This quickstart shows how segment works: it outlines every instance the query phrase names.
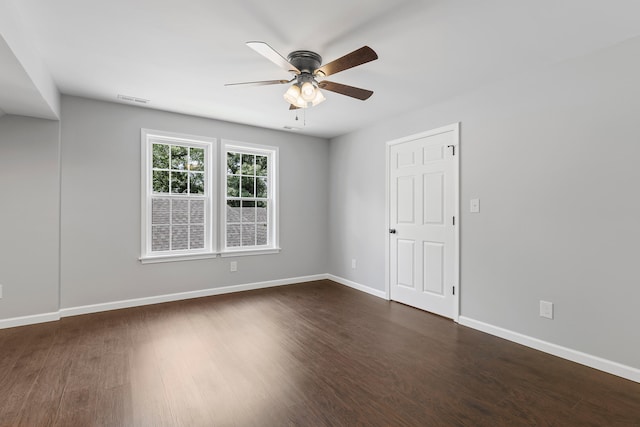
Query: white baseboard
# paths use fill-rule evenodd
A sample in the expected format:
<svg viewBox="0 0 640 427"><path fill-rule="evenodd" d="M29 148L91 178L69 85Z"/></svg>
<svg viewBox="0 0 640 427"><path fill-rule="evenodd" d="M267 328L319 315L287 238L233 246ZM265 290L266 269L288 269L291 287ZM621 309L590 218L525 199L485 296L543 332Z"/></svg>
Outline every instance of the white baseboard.
<svg viewBox="0 0 640 427"><path fill-rule="evenodd" d="M10 328L15 327L47 322L56 321L60 319L60 312L52 312L50 313L45 313L33 315L17 317L5 319L0 320L0 329Z"/></svg>
<svg viewBox="0 0 640 427"><path fill-rule="evenodd" d="M141 298L104 303L59 309L60 311L5 319L0 319L0 329L15 327L60 320L60 318L132 307L210 296L287 285L327 279L327 274L314 275L291 278L237 285L233 285L194 291L170 294Z"/></svg>
<svg viewBox="0 0 640 427"><path fill-rule="evenodd" d="M48 313L5 319L0 319L0 329L8 328L59 320L60 318L106 311L168 302L245 291L306 282L329 279L339 283L381 298L386 298L384 292L329 274L319 274L314 275L237 285L225 286L200 290L147 297L103 303L65 308L61 309L57 312Z"/></svg>
<svg viewBox="0 0 640 427"><path fill-rule="evenodd" d="M383 299L388 299L385 292L377 289L371 288L371 287L354 282L347 279L330 274L326 274L326 278L333 281L352 288L369 294Z"/></svg>
<svg viewBox="0 0 640 427"><path fill-rule="evenodd" d="M177 293L111 302L66 308L60 309L60 317L65 317L106 311L161 303L196 298L218 295L237 292L267 288L326 279L326 274L315 275L245 284L226 286L186 292Z"/></svg>
<svg viewBox="0 0 640 427"><path fill-rule="evenodd" d="M575 350L551 343L486 323L469 318L461 315L459 319L459 324L511 341L546 353L550 354L587 366L624 378L640 383L640 369L635 368Z"/></svg>

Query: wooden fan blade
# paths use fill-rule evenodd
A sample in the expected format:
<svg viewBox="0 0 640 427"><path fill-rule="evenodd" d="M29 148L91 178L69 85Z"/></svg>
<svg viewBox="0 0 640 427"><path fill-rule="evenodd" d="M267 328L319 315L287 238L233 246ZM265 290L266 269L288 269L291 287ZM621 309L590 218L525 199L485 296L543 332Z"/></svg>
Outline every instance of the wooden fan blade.
<svg viewBox="0 0 640 427"><path fill-rule="evenodd" d="M367 45L344 56L326 64L321 67L314 72L315 75L324 76L328 76L357 66L378 59L376 52Z"/></svg>
<svg viewBox="0 0 640 427"><path fill-rule="evenodd" d="M225 84L225 86L250 85L258 86L261 85L265 85L284 84L289 83L293 80L268 80L266 81L242 82L238 83L233 83Z"/></svg>
<svg viewBox="0 0 640 427"><path fill-rule="evenodd" d="M363 89L355 87L337 83L328 81L323 81L317 84L322 89L323 89L344 95L358 99L363 100L367 100L373 93L373 91Z"/></svg>
<svg viewBox="0 0 640 427"><path fill-rule="evenodd" d="M270 46L266 43L258 41L250 41L245 44L254 50L280 67L287 71L297 73L295 74L300 74L300 70L288 62L283 56Z"/></svg>
<svg viewBox="0 0 640 427"><path fill-rule="evenodd" d="M300 109L300 107L298 107L292 104L290 104L289 110L293 110Z"/></svg>

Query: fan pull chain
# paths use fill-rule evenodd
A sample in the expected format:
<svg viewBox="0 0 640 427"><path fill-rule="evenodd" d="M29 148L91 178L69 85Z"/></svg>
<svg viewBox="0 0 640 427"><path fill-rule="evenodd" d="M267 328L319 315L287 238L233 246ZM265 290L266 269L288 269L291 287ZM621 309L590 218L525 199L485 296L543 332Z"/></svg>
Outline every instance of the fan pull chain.
<svg viewBox="0 0 640 427"><path fill-rule="evenodd" d="M303 114L303 127L306 127L306 108L302 110ZM295 120L298 121L299 121L299 117L297 111L296 113Z"/></svg>

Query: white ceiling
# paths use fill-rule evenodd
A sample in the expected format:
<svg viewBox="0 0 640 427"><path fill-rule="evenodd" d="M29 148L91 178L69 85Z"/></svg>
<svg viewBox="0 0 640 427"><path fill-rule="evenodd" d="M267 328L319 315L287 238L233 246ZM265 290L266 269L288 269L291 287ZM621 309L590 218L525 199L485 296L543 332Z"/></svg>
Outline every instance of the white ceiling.
<svg viewBox="0 0 640 427"><path fill-rule="evenodd" d="M293 2L289 0L181 0L12 0L20 15L24 32L29 34L38 53L62 93L117 102L118 93L150 100L148 107L276 129L288 126L302 127L301 133L330 138L401 113L443 100L514 75L597 50L640 35L640 1L631 0L325 0L321 2ZM324 91L328 101L303 113L290 111L282 96L287 86L224 87L224 83L289 78L288 74L243 44L251 40L265 41L285 56L291 51L301 49L316 51L327 62L367 44L379 54L378 60L329 77L333 81L373 90L375 94L365 102ZM0 91L12 85L4 71L0 76ZM10 112L5 103L0 108Z"/></svg>

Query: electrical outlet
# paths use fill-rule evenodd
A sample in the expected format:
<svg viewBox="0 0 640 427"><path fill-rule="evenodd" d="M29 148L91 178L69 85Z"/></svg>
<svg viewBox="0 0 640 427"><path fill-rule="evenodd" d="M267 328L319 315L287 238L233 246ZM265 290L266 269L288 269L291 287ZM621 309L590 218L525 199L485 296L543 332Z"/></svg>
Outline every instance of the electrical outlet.
<svg viewBox="0 0 640 427"><path fill-rule="evenodd" d="M540 316L545 318L552 319L553 319L553 302L543 301L541 299L540 304Z"/></svg>
<svg viewBox="0 0 640 427"><path fill-rule="evenodd" d="M0 285L0 299L2 299L3 295L3 285Z"/></svg>
<svg viewBox="0 0 640 427"><path fill-rule="evenodd" d="M357 265L356 259L352 259L351 262L351 267L352 269L356 269Z"/></svg>
<svg viewBox="0 0 640 427"><path fill-rule="evenodd" d="M230 264L230 271L232 272L236 272L237 270L237 261L231 261Z"/></svg>
<svg viewBox="0 0 640 427"><path fill-rule="evenodd" d="M476 198L477 199L470 199L470 212L473 213L479 213L480 211L480 200Z"/></svg>

